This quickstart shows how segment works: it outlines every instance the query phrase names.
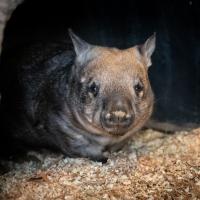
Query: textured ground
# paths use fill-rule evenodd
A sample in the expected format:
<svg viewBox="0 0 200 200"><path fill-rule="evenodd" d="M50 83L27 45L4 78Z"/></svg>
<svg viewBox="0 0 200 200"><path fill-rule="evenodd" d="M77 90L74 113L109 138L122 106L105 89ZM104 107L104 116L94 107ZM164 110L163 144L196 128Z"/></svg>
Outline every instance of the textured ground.
<svg viewBox="0 0 200 200"><path fill-rule="evenodd" d="M124 199L122 200L131 199L200 199L200 128L189 132L178 132L173 135L167 135L160 132L149 130L142 131L138 133L126 148L119 152L111 155L107 164L96 163L85 159L75 159L63 158L59 155L39 154L30 151L29 156L33 159L19 163L14 163L10 162L9 165L13 169L9 172L0 176L0 199L5 200L14 199L18 200L69 199L83 200L94 199Z"/></svg>

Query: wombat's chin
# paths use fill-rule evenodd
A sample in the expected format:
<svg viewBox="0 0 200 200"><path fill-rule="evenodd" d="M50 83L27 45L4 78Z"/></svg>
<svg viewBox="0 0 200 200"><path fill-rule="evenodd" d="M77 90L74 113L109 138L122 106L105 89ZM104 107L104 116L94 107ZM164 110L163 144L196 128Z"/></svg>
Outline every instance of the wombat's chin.
<svg viewBox="0 0 200 200"><path fill-rule="evenodd" d="M118 136L119 137L124 135L130 131L129 129L123 129L116 127L112 127L114 128L104 128L105 132L106 132L111 136Z"/></svg>
<svg viewBox="0 0 200 200"><path fill-rule="evenodd" d="M95 134L98 135L111 137L116 136L120 136L118 137L125 135L127 132L127 130L123 130L115 128L111 129L107 129L98 124L93 123L95 122L89 122L88 120L88 123L85 123L83 128L91 134Z"/></svg>

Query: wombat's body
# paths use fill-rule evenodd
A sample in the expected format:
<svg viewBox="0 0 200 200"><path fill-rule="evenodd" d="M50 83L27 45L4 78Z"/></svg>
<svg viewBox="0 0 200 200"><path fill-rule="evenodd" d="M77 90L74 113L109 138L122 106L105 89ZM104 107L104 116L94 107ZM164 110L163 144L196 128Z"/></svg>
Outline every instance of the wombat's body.
<svg viewBox="0 0 200 200"><path fill-rule="evenodd" d="M87 157L95 160L102 161L106 161L105 153L106 151L119 149L136 131L142 127L149 117L152 111L153 103L153 96L150 85L148 80L147 69L151 62L150 58L155 48L155 36L148 39L144 45L138 46L125 50L121 50L114 48L101 47L90 45L76 36L71 31L71 36L74 46L75 52L72 50L59 51L51 56L39 61L33 57L33 63L20 65L17 69L15 78L7 89L2 94L2 99L1 112L4 129L4 133L9 134L13 140L23 145L39 147L46 147L58 150L66 155L75 157L80 156Z"/></svg>

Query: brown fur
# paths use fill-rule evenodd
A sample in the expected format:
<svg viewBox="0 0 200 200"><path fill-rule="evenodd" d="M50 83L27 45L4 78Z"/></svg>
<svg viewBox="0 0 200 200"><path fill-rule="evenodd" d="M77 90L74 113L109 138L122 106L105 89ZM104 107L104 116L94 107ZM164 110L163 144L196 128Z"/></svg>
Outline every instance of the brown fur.
<svg viewBox="0 0 200 200"><path fill-rule="evenodd" d="M133 86L135 79L140 78L144 85L144 90L151 90L150 86L147 72L148 67L146 66L143 58L138 52L137 46L135 47L124 50L117 49L115 48L97 47L93 50L95 55L99 55L88 64L85 77L95 77L99 82L103 83L100 92L104 93L105 97L112 93L119 93L123 96L134 96ZM153 96L151 93L150 95L146 95L147 99L145 99L141 104L141 109L146 109L146 106L152 106L153 104ZM144 122L150 115L152 111L152 107L147 113L146 111L145 115L140 118L138 122L138 126ZM141 99L144 95L143 90L140 94ZM104 130L101 134L107 134ZM147 105L148 100L150 103Z"/></svg>
<svg viewBox="0 0 200 200"><path fill-rule="evenodd" d="M94 50L98 57L95 58L87 67L87 68L89 72L92 77L97 77L103 82L110 82L112 85L111 89L115 88L117 90L121 88L121 86L123 90L127 90L127 88L128 84L124 84L120 82L122 81L129 82L133 82L133 77L140 77L144 83L144 86L147 86L149 84L147 72L147 66L145 66L145 64L144 59L140 56L138 52L137 47L135 47L123 50L117 49L115 48L97 47Z"/></svg>
<svg viewBox="0 0 200 200"><path fill-rule="evenodd" d="M11 135L24 143L33 146L49 147L57 149L69 156L81 156L104 162L106 161L106 151L111 150L116 150L122 147L129 138L144 125L150 116L153 108L153 95L148 77L148 68L151 64L151 56L155 48L155 34L151 37L142 45L123 50L112 48L102 47L89 44L70 32L76 55L74 60L74 52L66 51L52 58L46 62L37 63L30 66L22 65L17 77L21 77L20 81L19 98L17 95L17 102L23 102L17 110L10 111L10 107L4 110L5 116L7 116L5 126L10 128ZM13 113L18 113L15 119Z"/></svg>

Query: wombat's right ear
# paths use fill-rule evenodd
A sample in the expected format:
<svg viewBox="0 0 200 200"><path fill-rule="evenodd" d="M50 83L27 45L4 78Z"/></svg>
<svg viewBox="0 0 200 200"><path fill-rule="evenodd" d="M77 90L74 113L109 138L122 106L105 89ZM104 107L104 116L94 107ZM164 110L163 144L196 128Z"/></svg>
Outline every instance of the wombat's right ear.
<svg viewBox="0 0 200 200"><path fill-rule="evenodd" d="M68 29L69 34L71 39L73 43L74 49L76 53L77 57L78 56L84 53L90 49L90 47L93 45L91 45L77 36L78 35L75 35L71 29Z"/></svg>

